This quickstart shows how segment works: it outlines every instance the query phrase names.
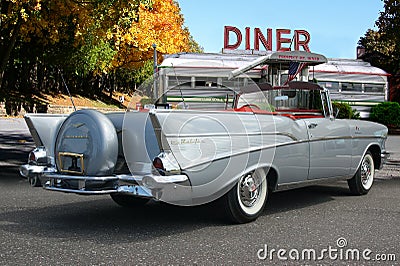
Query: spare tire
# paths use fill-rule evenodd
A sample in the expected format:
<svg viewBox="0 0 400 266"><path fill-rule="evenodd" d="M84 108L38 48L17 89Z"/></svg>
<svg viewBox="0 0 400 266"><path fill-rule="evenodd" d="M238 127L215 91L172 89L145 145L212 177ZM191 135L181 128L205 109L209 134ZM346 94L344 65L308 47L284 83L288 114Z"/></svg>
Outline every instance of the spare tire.
<svg viewBox="0 0 400 266"><path fill-rule="evenodd" d="M117 160L118 152L118 140L116 130L112 122L103 114L95 110L86 109L74 112L64 121L57 135L55 146L55 159L58 171L64 174L99 176L103 176L112 174Z"/></svg>

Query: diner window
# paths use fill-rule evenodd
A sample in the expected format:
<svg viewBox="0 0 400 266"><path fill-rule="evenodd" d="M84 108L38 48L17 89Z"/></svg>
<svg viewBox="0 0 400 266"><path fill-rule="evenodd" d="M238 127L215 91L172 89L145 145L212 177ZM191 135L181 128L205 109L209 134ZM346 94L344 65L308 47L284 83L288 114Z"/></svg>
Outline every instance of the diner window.
<svg viewBox="0 0 400 266"><path fill-rule="evenodd" d="M343 81L341 90L344 91L355 91L362 92L362 84L360 83L348 83L344 82Z"/></svg>
<svg viewBox="0 0 400 266"><path fill-rule="evenodd" d="M365 92L380 93L384 93L384 85L380 84L365 84L364 86L364 90Z"/></svg>
<svg viewBox="0 0 400 266"><path fill-rule="evenodd" d="M339 82L335 82L325 81L327 82L323 81L325 82L318 82L321 86L331 91L339 91Z"/></svg>

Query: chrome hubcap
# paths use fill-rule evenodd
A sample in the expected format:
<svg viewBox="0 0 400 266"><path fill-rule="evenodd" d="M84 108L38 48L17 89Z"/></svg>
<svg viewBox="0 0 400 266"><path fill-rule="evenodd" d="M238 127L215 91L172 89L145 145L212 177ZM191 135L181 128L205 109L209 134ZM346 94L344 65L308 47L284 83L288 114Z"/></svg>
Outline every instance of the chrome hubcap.
<svg viewBox="0 0 400 266"><path fill-rule="evenodd" d="M363 161L361 168L361 180L364 185L366 185L371 177L371 162L368 158Z"/></svg>
<svg viewBox="0 0 400 266"><path fill-rule="evenodd" d="M252 207L254 205L258 198L261 192L260 180L256 177L254 173L253 174L249 174L243 177L240 183L239 184L240 188L239 186L240 199L244 206L248 207Z"/></svg>

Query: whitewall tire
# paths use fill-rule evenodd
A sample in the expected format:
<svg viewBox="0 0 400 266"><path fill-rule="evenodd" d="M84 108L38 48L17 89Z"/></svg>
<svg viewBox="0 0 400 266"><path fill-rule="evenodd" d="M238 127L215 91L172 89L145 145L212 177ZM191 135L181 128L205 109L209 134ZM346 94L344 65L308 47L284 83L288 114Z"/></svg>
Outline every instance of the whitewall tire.
<svg viewBox="0 0 400 266"><path fill-rule="evenodd" d="M236 223L246 223L257 219L262 212L267 201L268 193L266 174L264 169L258 169L242 176L234 187L225 195L226 201L227 213L230 220Z"/></svg>
<svg viewBox="0 0 400 266"><path fill-rule="evenodd" d="M352 179L348 180L348 183L351 193L355 195L363 195L368 193L371 188L373 184L375 173L375 165L374 160L372 154L368 151L364 156L359 167L359 168L356 173Z"/></svg>

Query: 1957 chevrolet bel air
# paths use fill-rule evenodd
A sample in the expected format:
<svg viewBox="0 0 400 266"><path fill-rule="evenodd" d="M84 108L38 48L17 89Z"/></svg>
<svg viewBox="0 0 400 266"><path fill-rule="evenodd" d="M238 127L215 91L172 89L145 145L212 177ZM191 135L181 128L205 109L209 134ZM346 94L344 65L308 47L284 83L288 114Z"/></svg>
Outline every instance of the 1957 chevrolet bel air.
<svg viewBox="0 0 400 266"><path fill-rule="evenodd" d="M373 183L375 170L381 168L386 157L385 144L388 131L385 126L367 121L336 119L327 90L314 83L302 82L290 82L284 86L272 86L267 83L240 86L234 89L219 84L196 81L194 93L192 84L181 84L163 96L163 100L146 109L104 114L94 110L80 110L68 115L53 115L27 114L25 119L37 146L30 154L28 164L21 166L20 173L48 190L88 195L109 194L116 203L125 206L145 203L151 199L182 205L199 205L218 200L225 204L228 217L234 222L241 223L252 221L261 214L271 192L314 184L322 181L347 180L351 193L358 195L367 194ZM201 109L199 102L208 102L207 109ZM204 91L212 91L213 96L205 96ZM168 103L178 99L179 103ZM191 93L198 96L190 98Z"/></svg>

